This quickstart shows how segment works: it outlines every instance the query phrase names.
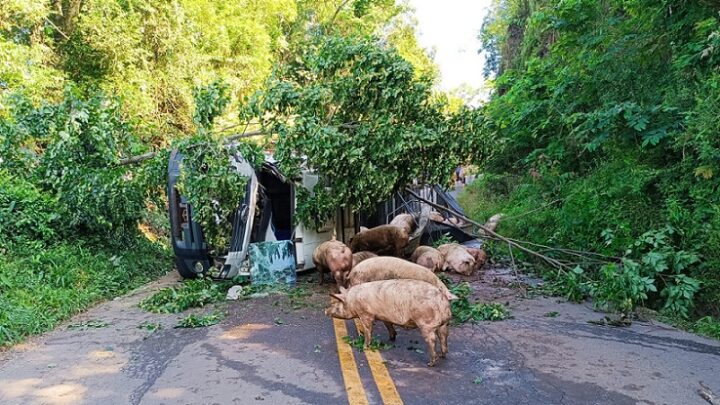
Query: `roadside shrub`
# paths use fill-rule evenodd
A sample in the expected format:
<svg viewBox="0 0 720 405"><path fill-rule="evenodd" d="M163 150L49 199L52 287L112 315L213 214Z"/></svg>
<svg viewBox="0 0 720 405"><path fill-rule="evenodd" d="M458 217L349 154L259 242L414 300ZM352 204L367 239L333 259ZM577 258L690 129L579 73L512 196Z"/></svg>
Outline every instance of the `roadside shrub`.
<svg viewBox="0 0 720 405"><path fill-rule="evenodd" d="M20 341L28 335L38 334L51 329L67 318L86 309L100 300L115 297L152 280L172 268L169 253L165 246L151 242L143 238L128 240L126 249L109 248L102 245L87 244L81 241L63 242L39 249L32 245L17 246L11 251L6 252L0 262L0 347Z"/></svg>
<svg viewBox="0 0 720 405"><path fill-rule="evenodd" d="M5 170L0 170L0 247L8 248L10 244L35 242L41 246L45 243L52 241L62 228L61 223L62 212L54 201L28 181L11 175Z"/></svg>

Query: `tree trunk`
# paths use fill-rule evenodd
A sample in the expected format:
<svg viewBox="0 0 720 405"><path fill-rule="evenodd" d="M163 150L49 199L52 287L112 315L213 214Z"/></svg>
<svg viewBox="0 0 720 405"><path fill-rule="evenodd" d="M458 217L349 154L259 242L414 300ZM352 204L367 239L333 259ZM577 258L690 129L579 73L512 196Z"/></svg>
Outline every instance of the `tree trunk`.
<svg viewBox="0 0 720 405"><path fill-rule="evenodd" d="M64 40L70 37L76 27L78 17L82 6L83 0L53 0L54 15L53 20L58 29L62 31Z"/></svg>

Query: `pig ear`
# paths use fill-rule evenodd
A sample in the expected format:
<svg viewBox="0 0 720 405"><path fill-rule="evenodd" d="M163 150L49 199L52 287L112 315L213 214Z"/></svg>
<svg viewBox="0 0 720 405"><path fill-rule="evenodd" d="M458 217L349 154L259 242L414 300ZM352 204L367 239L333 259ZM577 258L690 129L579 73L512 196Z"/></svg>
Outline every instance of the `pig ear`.
<svg viewBox="0 0 720 405"><path fill-rule="evenodd" d="M335 299L336 299L341 302L345 303L345 301L344 297L340 294L335 294L331 293L330 296Z"/></svg>

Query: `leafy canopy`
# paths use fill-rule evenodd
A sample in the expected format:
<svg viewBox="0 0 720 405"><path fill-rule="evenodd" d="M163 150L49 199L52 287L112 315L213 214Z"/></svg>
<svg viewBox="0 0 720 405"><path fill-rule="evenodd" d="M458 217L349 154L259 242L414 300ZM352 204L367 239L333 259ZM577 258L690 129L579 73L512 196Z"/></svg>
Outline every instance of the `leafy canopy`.
<svg viewBox="0 0 720 405"><path fill-rule="evenodd" d="M320 226L340 205L356 211L370 208L387 198L394 191L417 179L422 182L439 183L444 181L458 162L481 154L480 145L470 136L482 119L466 109L454 117L443 113L444 100L433 95L431 78L415 76L413 66L401 57L396 50L371 37L320 37L304 46L303 51L293 62L278 66L263 90L252 96L243 112L243 119L258 119L268 133L277 134L275 156L284 172L298 179L302 164L321 175L322 182L311 194L301 193L298 209L301 220L308 225Z"/></svg>

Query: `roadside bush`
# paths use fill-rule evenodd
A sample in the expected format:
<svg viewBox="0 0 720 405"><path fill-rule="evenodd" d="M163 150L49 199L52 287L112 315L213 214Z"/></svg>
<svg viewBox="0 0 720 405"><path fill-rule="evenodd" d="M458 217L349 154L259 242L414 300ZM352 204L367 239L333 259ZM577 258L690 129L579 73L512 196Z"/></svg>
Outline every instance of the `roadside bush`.
<svg viewBox="0 0 720 405"><path fill-rule="evenodd" d="M39 249L32 245L16 246L13 250L2 255L0 262L0 347L20 341L26 336L50 330L60 322L102 300L120 295L159 276L170 269L171 263L169 252L165 246L140 238L127 241L127 249L122 250L101 245L88 244L81 241L63 242Z"/></svg>
<svg viewBox="0 0 720 405"><path fill-rule="evenodd" d="M9 174L6 170L0 170L0 248L8 249L13 244L34 242L39 245L52 241L62 227L61 222L62 212L57 206L56 202L40 191L30 182Z"/></svg>
<svg viewBox="0 0 720 405"><path fill-rule="evenodd" d="M631 158L610 160L582 177L549 174L539 178L489 174L481 177L461 194L460 201L474 218L482 221L497 213L506 214L498 229L505 235L541 244L591 251L623 258L622 262L597 267L588 266L559 274L553 270L546 273L551 291L572 301L579 301L590 295L599 309L628 312L640 304L650 306L670 315L686 318L693 315L698 299L709 301L718 294L715 290L702 287L717 285L718 274L707 266L714 262L712 246L720 247L712 233L716 219L713 207L702 215L711 222L704 222L696 217L702 211L689 209L666 189L666 180L658 180L673 172L655 170ZM713 313L716 304L703 305L703 313ZM703 251L711 254L710 261L701 261Z"/></svg>

